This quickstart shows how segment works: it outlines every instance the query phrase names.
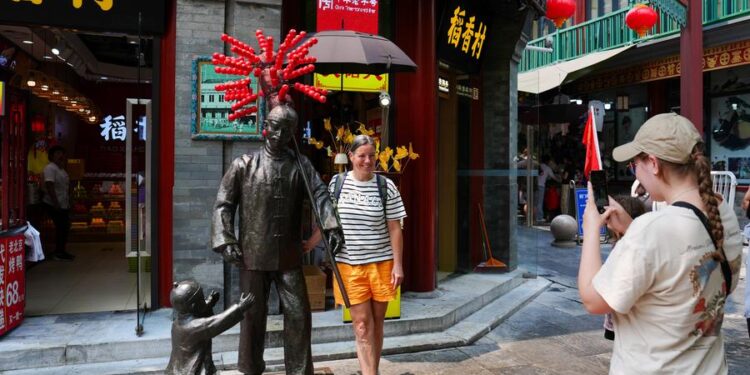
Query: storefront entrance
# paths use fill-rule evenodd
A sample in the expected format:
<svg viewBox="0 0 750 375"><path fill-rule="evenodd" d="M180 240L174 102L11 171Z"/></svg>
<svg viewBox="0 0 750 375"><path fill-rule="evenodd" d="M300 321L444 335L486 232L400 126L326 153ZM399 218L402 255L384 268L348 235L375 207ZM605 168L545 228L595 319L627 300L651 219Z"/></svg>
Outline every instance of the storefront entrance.
<svg viewBox="0 0 750 375"><path fill-rule="evenodd" d="M5 25L0 25L0 46L5 60L4 73L8 77L8 89L17 99L15 109L23 119L26 142L20 153L26 157L25 207L27 219L39 232L45 261L26 263L25 316L145 309L153 305L151 293L151 222L152 130L153 38L123 33L74 30L53 27ZM56 205L50 198L50 162L67 173L69 183L66 190L52 183L59 199ZM50 152L62 148L65 158L55 159ZM62 240L67 234L62 228L69 224L66 241Z"/></svg>

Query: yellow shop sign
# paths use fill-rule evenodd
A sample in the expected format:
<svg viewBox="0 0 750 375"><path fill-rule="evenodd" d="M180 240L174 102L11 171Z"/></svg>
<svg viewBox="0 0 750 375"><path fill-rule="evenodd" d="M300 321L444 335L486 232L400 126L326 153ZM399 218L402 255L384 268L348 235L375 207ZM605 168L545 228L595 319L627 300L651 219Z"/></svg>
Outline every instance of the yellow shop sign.
<svg viewBox="0 0 750 375"><path fill-rule="evenodd" d="M374 74L343 74L343 91L374 92L388 91L388 74L372 75ZM326 75L320 74L314 74L314 83L315 87L323 88L334 91L340 91L342 88L342 74L330 74Z"/></svg>

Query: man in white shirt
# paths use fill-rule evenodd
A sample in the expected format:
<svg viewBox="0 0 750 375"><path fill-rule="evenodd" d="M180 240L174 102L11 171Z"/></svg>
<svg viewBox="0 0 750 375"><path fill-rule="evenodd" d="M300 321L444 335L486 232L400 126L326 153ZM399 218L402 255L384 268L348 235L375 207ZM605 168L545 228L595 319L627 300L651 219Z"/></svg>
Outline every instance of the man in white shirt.
<svg viewBox="0 0 750 375"><path fill-rule="evenodd" d="M50 161L45 167L43 172L45 192L43 200L45 209L50 216L55 226L55 240L56 244L52 259L64 261L72 261L75 257L66 251L67 240L71 225L69 212L70 208L69 191L69 177L65 169L67 162L66 150L60 146L53 146L48 151L48 156Z"/></svg>

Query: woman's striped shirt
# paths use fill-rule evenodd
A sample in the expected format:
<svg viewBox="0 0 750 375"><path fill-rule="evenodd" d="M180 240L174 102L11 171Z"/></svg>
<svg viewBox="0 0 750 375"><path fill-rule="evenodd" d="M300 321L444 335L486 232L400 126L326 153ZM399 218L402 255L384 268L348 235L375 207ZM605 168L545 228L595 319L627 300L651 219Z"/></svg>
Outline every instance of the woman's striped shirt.
<svg viewBox="0 0 750 375"><path fill-rule="evenodd" d="M393 255L388 228L384 218L384 212L375 174L369 181L357 181L351 173L347 172L337 203L337 210L344 233L345 245L341 252L337 254L336 261L352 265L360 265L393 259ZM387 197L386 210L387 220L398 220L407 217L400 194L395 185L390 179L385 178L387 183ZM333 199L337 198L334 191L338 175L334 175L329 185L329 191Z"/></svg>

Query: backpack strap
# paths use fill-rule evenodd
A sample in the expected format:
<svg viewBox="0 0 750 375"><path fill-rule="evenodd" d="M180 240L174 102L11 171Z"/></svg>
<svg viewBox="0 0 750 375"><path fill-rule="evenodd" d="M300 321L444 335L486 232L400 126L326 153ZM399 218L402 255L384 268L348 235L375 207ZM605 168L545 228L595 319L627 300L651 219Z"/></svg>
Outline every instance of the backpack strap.
<svg viewBox="0 0 750 375"><path fill-rule="evenodd" d="M713 239L710 228L708 219L702 211L693 205L689 203L683 201L673 202L672 206L681 207L691 209L700 220L710 237L714 243L714 245L722 255L721 267L727 288L727 296L731 293L732 279L732 272L725 254L723 248L718 248L715 241Z"/></svg>
<svg viewBox="0 0 750 375"><path fill-rule="evenodd" d="M387 223L386 211L387 203L387 185L386 178L376 173L376 180L379 194L381 199L383 210L384 215L384 219Z"/></svg>
<svg viewBox="0 0 750 375"><path fill-rule="evenodd" d="M347 172L341 172L337 175L336 180L334 186L334 197L337 203L339 199L343 186L344 183L347 176Z"/></svg>

